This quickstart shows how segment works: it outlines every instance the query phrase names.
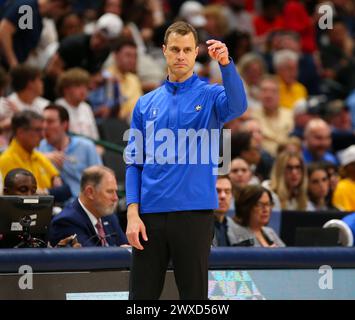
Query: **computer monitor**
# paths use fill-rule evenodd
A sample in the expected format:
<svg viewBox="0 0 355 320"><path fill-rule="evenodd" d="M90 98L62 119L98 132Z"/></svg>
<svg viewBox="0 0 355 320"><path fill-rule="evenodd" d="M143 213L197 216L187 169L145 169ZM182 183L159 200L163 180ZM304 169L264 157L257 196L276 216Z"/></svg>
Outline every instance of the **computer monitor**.
<svg viewBox="0 0 355 320"><path fill-rule="evenodd" d="M54 200L54 196L44 196L0 196L0 248L25 247L45 247L47 243L47 234L51 219Z"/></svg>
<svg viewBox="0 0 355 320"><path fill-rule="evenodd" d="M306 212L304 211L295 211L283 210L282 212L281 219L280 236L287 246L295 246L300 243L300 237L303 232L304 235L304 228L322 228L324 224L328 221L332 219L341 219L348 214L347 212L333 211ZM297 235L297 241L295 240ZM316 236L316 233L313 234Z"/></svg>

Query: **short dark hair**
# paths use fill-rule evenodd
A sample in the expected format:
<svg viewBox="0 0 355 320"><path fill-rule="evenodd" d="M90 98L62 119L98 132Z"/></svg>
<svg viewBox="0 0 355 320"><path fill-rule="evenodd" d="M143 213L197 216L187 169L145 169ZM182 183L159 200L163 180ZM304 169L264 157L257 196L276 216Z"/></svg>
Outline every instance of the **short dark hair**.
<svg viewBox="0 0 355 320"><path fill-rule="evenodd" d="M248 226L250 222L251 211L261 197L266 191L270 199L271 203L273 203L273 199L270 191L264 187L260 185L248 185L240 190L235 200L235 214L236 212L235 218L238 223L244 226Z"/></svg>
<svg viewBox="0 0 355 320"><path fill-rule="evenodd" d="M49 104L48 106L44 108L44 111L49 110L54 110L58 112L59 118L61 123L66 122L68 122L69 124L70 118L69 114L67 110L67 109L62 106L54 104Z"/></svg>
<svg viewBox="0 0 355 320"><path fill-rule="evenodd" d="M25 110L14 114L12 118L11 125L13 133L16 134L17 130L20 128L28 129L31 125L32 120L44 120L43 116L38 113L31 110Z"/></svg>
<svg viewBox="0 0 355 320"><path fill-rule="evenodd" d="M96 188L101 182L103 178L105 173L110 173L114 176L115 176L114 171L109 168L104 166L97 165L88 168L84 170L81 178L80 187L81 191L84 191L85 187L90 184Z"/></svg>
<svg viewBox="0 0 355 320"><path fill-rule="evenodd" d="M36 181L36 179L33 174L29 171L25 169L21 168L17 168L10 170L6 175L4 179L4 189L13 189L15 186L14 182L17 175L21 175L29 177L31 177L35 183Z"/></svg>
<svg viewBox="0 0 355 320"><path fill-rule="evenodd" d="M12 69L10 73L11 79L11 85L14 91L16 92L24 90L30 81L32 81L39 77L41 77L41 70L38 68L32 66L24 65L18 65Z"/></svg>
<svg viewBox="0 0 355 320"><path fill-rule="evenodd" d="M166 45L168 41L168 39L171 33L176 33L183 36L192 33L194 37L195 41L196 47L198 46L198 35L196 29L190 24L184 21L178 21L169 26L165 32L164 39L164 44Z"/></svg>
<svg viewBox="0 0 355 320"><path fill-rule="evenodd" d="M247 151L251 148L252 138L252 133L248 131L242 131L244 132L239 132L236 134L232 135L231 140L231 158L233 159L237 157L240 157L243 151Z"/></svg>
<svg viewBox="0 0 355 320"><path fill-rule="evenodd" d="M132 47L137 48L137 46L135 42L132 39L124 37L120 37L113 43L112 48L113 51L116 52L120 51L123 47L128 46Z"/></svg>

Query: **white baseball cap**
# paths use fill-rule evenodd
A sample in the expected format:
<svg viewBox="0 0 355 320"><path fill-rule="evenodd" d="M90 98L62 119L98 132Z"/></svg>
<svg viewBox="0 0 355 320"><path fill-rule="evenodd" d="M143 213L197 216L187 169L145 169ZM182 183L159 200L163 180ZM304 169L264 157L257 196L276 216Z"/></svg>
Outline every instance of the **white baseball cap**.
<svg viewBox="0 0 355 320"><path fill-rule="evenodd" d="M180 8L179 12L179 16L195 27L201 27L205 26L206 22L206 19L203 14L203 5L200 3L196 1L185 1Z"/></svg>
<svg viewBox="0 0 355 320"><path fill-rule="evenodd" d="M355 162L355 145L352 145L350 146L342 151L343 152L339 152L339 156L340 162L342 166L345 166L353 162Z"/></svg>
<svg viewBox="0 0 355 320"><path fill-rule="evenodd" d="M103 15L97 20L95 27L95 31L99 31L105 34L106 34L109 39L113 39L119 36L123 28L123 23L121 19L118 15L111 13L107 13Z"/></svg>

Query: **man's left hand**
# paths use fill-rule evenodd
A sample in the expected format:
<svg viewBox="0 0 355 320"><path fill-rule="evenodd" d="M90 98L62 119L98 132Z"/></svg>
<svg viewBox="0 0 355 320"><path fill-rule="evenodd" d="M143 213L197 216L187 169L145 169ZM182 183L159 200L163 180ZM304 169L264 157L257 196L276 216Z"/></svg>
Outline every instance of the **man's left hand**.
<svg viewBox="0 0 355 320"><path fill-rule="evenodd" d="M222 65L226 65L230 62L228 49L226 45L222 42L217 40L212 39L207 41L206 42L208 46L208 51L209 55L212 59L216 60Z"/></svg>

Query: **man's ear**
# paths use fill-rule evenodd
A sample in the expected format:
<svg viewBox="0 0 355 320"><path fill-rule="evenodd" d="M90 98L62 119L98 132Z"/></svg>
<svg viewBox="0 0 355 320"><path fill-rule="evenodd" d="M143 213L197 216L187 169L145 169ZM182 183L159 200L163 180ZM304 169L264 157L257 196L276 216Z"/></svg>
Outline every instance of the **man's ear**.
<svg viewBox="0 0 355 320"><path fill-rule="evenodd" d="M165 57L167 48L165 45L165 44L162 45L162 50Z"/></svg>
<svg viewBox="0 0 355 320"><path fill-rule="evenodd" d="M199 48L198 45L195 49L195 50L196 58L199 52Z"/></svg>
<svg viewBox="0 0 355 320"><path fill-rule="evenodd" d="M90 185L87 185L85 189L85 193L86 197L90 199L90 200L94 200L95 193L94 186L93 186L89 184Z"/></svg>

